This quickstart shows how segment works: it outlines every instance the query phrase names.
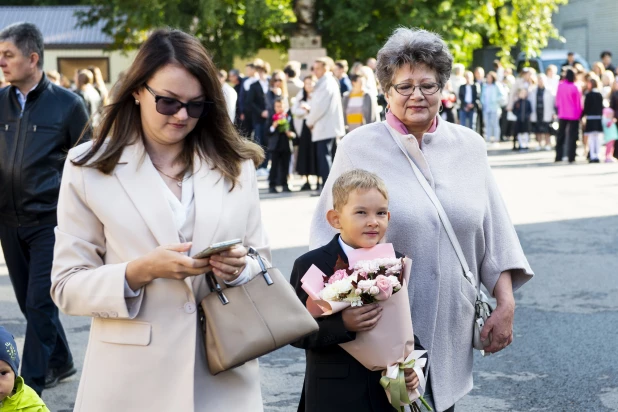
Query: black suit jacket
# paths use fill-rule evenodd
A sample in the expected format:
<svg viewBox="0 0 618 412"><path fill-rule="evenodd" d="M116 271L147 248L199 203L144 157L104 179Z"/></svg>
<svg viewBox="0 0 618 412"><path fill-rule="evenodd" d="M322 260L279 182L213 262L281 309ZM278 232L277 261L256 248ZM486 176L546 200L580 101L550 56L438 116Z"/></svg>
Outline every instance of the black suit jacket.
<svg viewBox="0 0 618 412"><path fill-rule="evenodd" d="M384 390L379 383L381 371L371 372L338 345L355 339L356 333L347 331L344 326L341 312L333 315L318 319L319 331L293 344L293 346L306 349L306 369L304 385L298 412L339 412L343 411L366 412L396 412L389 403ZM329 277L334 273L334 267L339 255L347 264L347 258L338 241L340 235L336 235L329 244L309 252L298 258L295 262L290 280L302 302L306 302L308 296L301 286L301 279L313 264ZM417 342L416 349L423 350L422 346ZM415 342L419 341L415 336Z"/></svg>
<svg viewBox="0 0 618 412"><path fill-rule="evenodd" d="M263 111L267 109L266 105L265 96L261 84L258 80L251 85L247 94L247 100L244 102L245 106L245 110L250 113L253 124L267 121L261 115Z"/></svg>
<svg viewBox="0 0 618 412"><path fill-rule="evenodd" d="M471 84L472 92L472 102L474 105L474 109L478 109L480 102L480 93L479 91L476 83ZM461 108L463 109L464 108L466 104L465 100L466 88L467 84L463 84L460 86L459 93L459 99L461 103Z"/></svg>

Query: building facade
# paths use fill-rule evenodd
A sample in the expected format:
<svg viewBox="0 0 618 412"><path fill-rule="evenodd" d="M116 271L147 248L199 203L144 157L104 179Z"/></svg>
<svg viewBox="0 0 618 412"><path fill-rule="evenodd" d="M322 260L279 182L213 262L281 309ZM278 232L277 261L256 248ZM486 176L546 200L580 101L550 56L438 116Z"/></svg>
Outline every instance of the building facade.
<svg viewBox="0 0 618 412"><path fill-rule="evenodd" d="M618 63L618 0L570 0L568 4L560 7L559 11L553 16L553 23L559 31L560 36L564 38L564 43L558 40L552 40L548 48L564 49L578 53L591 64L595 61L599 61L601 52L607 50L613 53L614 64Z"/></svg>
<svg viewBox="0 0 618 412"><path fill-rule="evenodd" d="M109 51L108 46L112 43L112 39L102 32L103 22L91 27L78 27L78 19L74 13L81 11L87 11L89 7L81 6L39 6L21 7L5 6L0 8L0 29L19 22L27 22L35 24L41 31L44 37L44 72L55 70L71 79L75 76L75 71L90 66L100 67L105 81L109 86L116 82L120 73L128 68L136 55L136 51L127 52Z"/></svg>

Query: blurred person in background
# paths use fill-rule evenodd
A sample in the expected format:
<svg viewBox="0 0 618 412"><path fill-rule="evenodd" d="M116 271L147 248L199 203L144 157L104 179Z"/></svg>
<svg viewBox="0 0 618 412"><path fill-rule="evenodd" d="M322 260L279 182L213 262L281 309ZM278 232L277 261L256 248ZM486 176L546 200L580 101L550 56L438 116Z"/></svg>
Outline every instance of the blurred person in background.
<svg viewBox="0 0 618 412"><path fill-rule="evenodd" d="M317 145L318 172L323 185L327 180L335 153L336 139L345 135L345 129L339 84L331 72L334 63L330 57L316 59L313 66L313 73L318 79L313 92L311 109L306 119L306 124L312 132L312 139Z"/></svg>
<svg viewBox="0 0 618 412"><path fill-rule="evenodd" d="M367 66L375 73L377 65L377 61L374 57L367 59L366 63L366 67Z"/></svg>
<svg viewBox="0 0 618 412"><path fill-rule="evenodd" d="M497 74L491 70L486 77L486 82L481 93L481 102L483 109L483 113L485 128L485 139L487 143L497 143L501 135L500 128L500 119L503 103L506 99L506 93L501 84L497 80Z"/></svg>
<svg viewBox="0 0 618 412"><path fill-rule="evenodd" d="M537 77L537 84L530 88L529 99L532 104L532 110L531 121L534 125L534 131L536 135L537 142L540 143L536 150L551 150L550 125L554 121L555 113L555 92L546 86L547 82L547 78L543 73Z"/></svg>
<svg viewBox="0 0 618 412"><path fill-rule="evenodd" d="M93 76L91 71L87 69L82 69L77 72L76 79L76 86L77 84L76 92L83 100L90 115L93 127L99 126L100 118L100 110L103 105L101 97L93 86Z"/></svg>
<svg viewBox="0 0 618 412"><path fill-rule="evenodd" d="M263 61L256 59L253 64L257 76L257 80L249 79L244 82L251 81L245 103L245 116L250 118L254 134L254 141L266 149L265 129L268 116L268 112L265 99L265 95L269 90L269 84L268 73L269 69ZM268 176L267 166L269 159L267 154L263 162L258 168L257 174L261 177Z"/></svg>
<svg viewBox="0 0 618 412"><path fill-rule="evenodd" d="M443 90L442 91L442 105L443 109L440 115L443 119L451 123L456 123L455 108L457 97L453 90L451 80L447 81Z"/></svg>
<svg viewBox="0 0 618 412"><path fill-rule="evenodd" d="M46 74L49 80L54 84L59 86L61 85L60 81L61 79L61 75L55 70L51 70L47 72L46 73Z"/></svg>
<svg viewBox="0 0 618 412"><path fill-rule="evenodd" d="M301 66L300 62L296 61L289 61L282 71L286 77L286 84L287 90L290 100L289 104L292 105L293 103L290 99L294 99L303 88L303 82L299 78L301 71Z"/></svg>
<svg viewBox="0 0 618 412"><path fill-rule="evenodd" d="M496 73L496 81L501 83L504 79L505 75L505 69L500 60L497 59L493 61L493 66L494 70Z"/></svg>
<svg viewBox="0 0 618 412"><path fill-rule="evenodd" d="M474 84L477 89L477 94L479 98L477 109L474 120L474 127L478 134L482 136L484 127L483 106L480 100L480 96L482 95L482 91L485 84L485 70L481 67L476 67L474 70Z"/></svg>
<svg viewBox="0 0 618 412"><path fill-rule="evenodd" d="M240 96L241 90L243 90L243 83L244 79L240 74L239 70L235 69L231 69L228 73L228 79L231 86L236 93L237 98L236 101L234 123L237 129L241 135L245 135L244 130L241 129L242 123L240 117L242 110L240 109L241 105Z"/></svg>
<svg viewBox="0 0 618 412"><path fill-rule="evenodd" d="M610 97L610 101L609 106L613 111L617 123L618 121L618 81L615 81L613 85L612 93ZM614 149L614 150L613 154L614 158L618 159L618 150Z"/></svg>
<svg viewBox="0 0 618 412"><path fill-rule="evenodd" d="M252 62L245 65L245 78L243 82L243 87L239 96L241 111L240 118L243 123L242 129L246 132L246 136L249 137L254 133L254 115L252 111L253 107L250 101L250 88L252 84L259 80L259 74L256 66L264 67L264 62L260 59L256 59Z"/></svg>
<svg viewBox="0 0 618 412"><path fill-rule="evenodd" d="M231 86L227 82L228 77L228 73L224 70L218 70L218 79L222 86L222 90L226 103L227 113L233 123L236 115L236 105L238 97L236 90Z"/></svg>
<svg viewBox="0 0 618 412"><path fill-rule="evenodd" d="M459 99L459 95L460 87L466 83L464 75L465 71L465 66L460 63L453 64L452 73L450 80L453 92L457 95L457 100L454 106L454 111L456 118L456 123L459 123L459 111L461 107L461 103Z"/></svg>
<svg viewBox="0 0 618 412"><path fill-rule="evenodd" d="M109 92L106 85L101 71L99 67L95 66L89 66L88 69L92 72L93 76L93 85L95 89L99 94L104 105L108 105Z"/></svg>
<svg viewBox="0 0 618 412"><path fill-rule="evenodd" d="M473 73L467 70L464 75L465 83L460 86L459 93L459 99L461 107L459 111L459 120L460 124L473 130L473 123L476 111L478 107L479 94L474 79Z"/></svg>
<svg viewBox="0 0 618 412"><path fill-rule="evenodd" d="M584 132L584 136L589 150L589 154L588 158L590 163L599 163L599 155L601 143L603 136L603 127L602 122L603 108L603 97L598 87L598 81L595 77L591 76L587 85L587 92L585 96L582 116L586 118Z"/></svg>
<svg viewBox="0 0 618 412"><path fill-rule="evenodd" d="M609 104L612 92L612 87L615 81L615 75L611 71L607 70L603 73L601 79L601 83L600 87L602 94L604 98L604 106L609 108Z"/></svg>
<svg viewBox="0 0 618 412"><path fill-rule="evenodd" d="M600 55L600 57L605 68L605 69L610 71L615 74L616 70L616 68L612 63L612 53L609 51L603 51Z"/></svg>
<svg viewBox="0 0 618 412"><path fill-rule="evenodd" d="M88 124L88 114L82 100L75 94L51 83L43 71L44 49L43 35L37 27L30 23L17 23L0 30L0 67L11 86L0 91L0 121L5 127L0 128L0 226L0 240L9 275L19 306L27 321L22 356L21 375L26 383L40 395L44 389L56 386L58 382L76 373L68 341L58 315L58 310L51 298L51 274L57 217L58 195L63 172L63 164L68 151L77 143ZM83 138L89 140L89 127Z"/></svg>
<svg viewBox="0 0 618 412"><path fill-rule="evenodd" d="M344 93L342 101L343 111L345 118L346 131L349 132L363 125L377 121L376 113L373 100L369 94L365 92L365 85L366 79L362 76L352 74L350 78L352 86L351 90Z"/></svg>
<svg viewBox="0 0 618 412"><path fill-rule="evenodd" d="M563 160L564 153L566 144L567 149L566 158L571 164L575 162L576 150L576 143L578 139L582 109L582 95L580 90L575 84L575 72L570 68L566 70L565 79L560 82L556 96L556 101L557 113L559 121L559 127L557 135L555 163Z"/></svg>
<svg viewBox="0 0 618 412"><path fill-rule="evenodd" d="M558 74L558 70L556 66L552 64L548 66L545 72L546 77L545 82L545 87L546 87L553 92L554 96L557 91L558 85L560 81L560 78Z"/></svg>
<svg viewBox="0 0 618 412"><path fill-rule="evenodd" d="M602 62L596 61L598 62L594 62L592 66L592 72L597 75L598 78L600 78L605 70L605 67Z"/></svg>
<svg viewBox="0 0 618 412"><path fill-rule="evenodd" d="M296 96L292 109L294 127L298 135L298 156L295 164L297 174L305 177L305 182L300 190L305 191L312 190L309 180L309 176L318 176L318 169L317 154L316 150L317 144L312 141L312 135L311 131L306 124L306 119L311 109L312 94L316 83L316 79L312 74L304 78L304 87Z"/></svg>
<svg viewBox="0 0 618 412"><path fill-rule="evenodd" d="M352 89L352 84L350 79L347 74L348 70L348 64L347 60L338 60L335 64L333 71L334 76L336 77L340 84L341 95L343 96L344 94Z"/></svg>

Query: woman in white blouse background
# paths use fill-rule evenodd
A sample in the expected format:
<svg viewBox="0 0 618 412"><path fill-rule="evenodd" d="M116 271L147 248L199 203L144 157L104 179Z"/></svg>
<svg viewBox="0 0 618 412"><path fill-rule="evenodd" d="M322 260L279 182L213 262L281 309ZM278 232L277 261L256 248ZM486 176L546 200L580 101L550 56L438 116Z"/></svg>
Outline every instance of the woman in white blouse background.
<svg viewBox="0 0 618 412"><path fill-rule="evenodd" d="M255 168L263 159L262 149L238 135L228 117L215 66L197 39L177 30L158 30L145 42L115 95L115 101L106 108L93 140L69 151L60 192L51 295L61 310L69 315L94 317L74 410L91 412L119 410L188 411L262 411L262 404L257 360L213 377L208 371L197 309L200 301L209 293L203 274L211 270L231 287L247 281L260 271L257 262L247 255L247 247L255 247L264 259L270 260L270 249L262 227ZM190 258L210 244L237 238L243 239L243 245L203 260Z"/></svg>

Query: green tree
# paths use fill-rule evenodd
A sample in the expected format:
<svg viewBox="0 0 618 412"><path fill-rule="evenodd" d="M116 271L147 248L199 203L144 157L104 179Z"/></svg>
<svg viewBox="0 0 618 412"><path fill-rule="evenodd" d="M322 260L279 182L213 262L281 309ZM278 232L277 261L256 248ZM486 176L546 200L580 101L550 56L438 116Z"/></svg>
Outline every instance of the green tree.
<svg viewBox="0 0 618 412"><path fill-rule="evenodd" d="M560 4L566 4L567 0L367 0L361 2L354 0L318 0L318 27L323 36L323 42L330 55L335 58L344 58L350 61L361 60L374 56L394 29L400 26L424 28L440 34L448 44L456 60L465 63L471 63L473 50L486 46L496 46L501 49L500 54L505 63L509 62L511 49L518 46L529 55L547 46L548 39L557 36L557 32L551 21L551 17Z"/></svg>
<svg viewBox="0 0 618 412"><path fill-rule="evenodd" d="M93 6L92 10L80 14L81 25L92 25L101 20L105 21L103 31L114 38L113 49L135 49L144 41L150 31L159 27L171 27L181 29L196 36L213 55L215 60L220 67L230 68L235 57L248 57L261 48L279 48L284 51L288 43L284 34L287 28L295 19L290 0L152 0L145 5L143 0L86 0Z"/></svg>

